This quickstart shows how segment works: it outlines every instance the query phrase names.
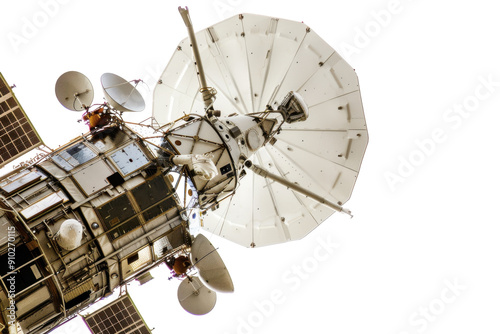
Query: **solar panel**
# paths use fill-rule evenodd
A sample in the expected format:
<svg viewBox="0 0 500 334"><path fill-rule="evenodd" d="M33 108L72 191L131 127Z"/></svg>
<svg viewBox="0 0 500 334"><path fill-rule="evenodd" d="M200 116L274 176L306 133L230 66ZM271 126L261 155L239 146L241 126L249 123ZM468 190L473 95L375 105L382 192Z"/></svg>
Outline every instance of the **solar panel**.
<svg viewBox="0 0 500 334"><path fill-rule="evenodd" d="M33 126L13 93L11 88L7 83L0 72L0 168L9 162L37 147L44 144Z"/></svg>
<svg viewBox="0 0 500 334"><path fill-rule="evenodd" d="M128 294L125 295L100 309L88 315L83 317L84 321L93 334L151 334L151 333Z"/></svg>

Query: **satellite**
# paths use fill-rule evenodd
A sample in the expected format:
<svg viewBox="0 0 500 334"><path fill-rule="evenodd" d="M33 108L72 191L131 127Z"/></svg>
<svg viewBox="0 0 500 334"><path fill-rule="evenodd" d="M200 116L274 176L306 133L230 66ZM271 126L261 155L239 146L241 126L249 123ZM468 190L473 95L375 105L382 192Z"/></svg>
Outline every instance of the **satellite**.
<svg viewBox="0 0 500 334"><path fill-rule="evenodd" d="M336 212L352 215L344 205L350 198L368 141L357 76L352 68L316 33L303 23L251 14L239 14L195 34L187 8L178 8L190 36L181 41L155 87L151 122L127 123L125 113L143 111L146 103L137 89L142 80L128 80L107 72L100 79L105 101L93 105L94 92L91 80L79 72L66 72L56 81L55 96L66 109L83 113L82 119L89 127L89 132L49 153L41 161L15 170L0 178L0 224L7 227L0 232L0 298L4 312L0 320L0 329L19 325L25 333L47 333L95 302L110 296L115 289L124 289L133 279L145 284L152 279L151 269L164 264L169 268L172 280L179 280L177 297L181 307L193 315L204 315L215 307L218 293L231 293L235 289L230 274L216 248L203 233L195 234L198 227L245 247L260 247L301 239ZM91 330L114 332L124 328L114 324L113 307L129 308L126 293L101 312L84 317ZM146 325L130 320L140 333L149 331ZM140 318L130 305L130 317ZM15 275L16 285L9 284Z"/></svg>

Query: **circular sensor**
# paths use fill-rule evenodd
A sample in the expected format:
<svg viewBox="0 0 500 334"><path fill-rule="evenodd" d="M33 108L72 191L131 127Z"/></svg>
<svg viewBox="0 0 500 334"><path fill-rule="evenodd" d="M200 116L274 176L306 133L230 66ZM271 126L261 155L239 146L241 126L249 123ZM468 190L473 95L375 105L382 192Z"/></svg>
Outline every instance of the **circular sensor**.
<svg viewBox="0 0 500 334"><path fill-rule="evenodd" d="M253 151L255 151L259 149L262 145L264 143L264 139L257 130L253 129L250 129L247 133L246 138L248 147Z"/></svg>

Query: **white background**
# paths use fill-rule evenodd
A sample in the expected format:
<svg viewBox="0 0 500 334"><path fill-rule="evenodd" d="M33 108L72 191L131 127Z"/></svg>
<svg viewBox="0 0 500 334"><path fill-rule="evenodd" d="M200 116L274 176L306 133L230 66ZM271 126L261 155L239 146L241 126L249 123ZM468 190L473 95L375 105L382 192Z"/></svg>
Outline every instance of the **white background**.
<svg viewBox="0 0 500 334"><path fill-rule="evenodd" d="M248 12L305 22L340 53L355 69L358 74L370 138L370 142L352 198L346 205L355 214L353 219L336 214L301 241L257 249L247 249L211 236L232 275L236 290L232 295L218 295L218 303L211 313L202 317L189 316L178 304L176 294L178 281L167 281L168 273L163 269L155 271L153 281L141 287L131 287L130 292L147 323L158 334L185 331L192 333L356 333L494 333L499 331L500 295L498 193L499 179L498 138L500 81L499 12L493 2L485 0L467 1L391 0L281 2L240 0L170 1L87 1L25 0L2 2L0 9L0 70L11 85L16 84L15 93L47 145L53 149L87 130L78 121L80 114L63 109L55 97L54 86L59 75L72 69L84 73L94 84L96 102L101 99L99 79L102 73L111 72L128 79L142 78L150 88L141 90L148 103L146 111L132 116L140 120L149 117L153 85L181 39L188 35L176 7L188 5L196 31L233 15ZM55 333L88 333L79 319L62 328Z"/></svg>

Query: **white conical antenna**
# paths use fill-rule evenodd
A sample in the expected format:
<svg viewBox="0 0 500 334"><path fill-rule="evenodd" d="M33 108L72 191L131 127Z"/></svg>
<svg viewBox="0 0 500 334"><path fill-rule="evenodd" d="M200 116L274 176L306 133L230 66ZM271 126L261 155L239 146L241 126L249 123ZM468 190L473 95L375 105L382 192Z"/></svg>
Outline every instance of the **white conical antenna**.
<svg viewBox="0 0 500 334"><path fill-rule="evenodd" d="M196 277L188 277L182 281L178 289L178 299L182 307L188 312L195 315L203 315L208 313L212 310L216 303L216 292L209 289L201 283L200 279Z"/></svg>
<svg viewBox="0 0 500 334"><path fill-rule="evenodd" d="M67 250L71 250L75 249L80 246L83 234L83 225L78 221L74 219L68 219L63 222L58 232L56 233L55 238L58 243L63 249Z"/></svg>
<svg viewBox="0 0 500 334"><path fill-rule="evenodd" d="M101 76L101 82L106 99L113 108L120 111L127 111L138 112L144 110L145 106L145 101L139 92L136 87L140 80L134 80L135 86L134 86L129 82L117 75L110 73L106 73Z"/></svg>
<svg viewBox="0 0 500 334"><path fill-rule="evenodd" d="M204 284L208 286L209 288L219 292L234 292L234 286L230 275L225 265L217 251L207 238L203 235L199 233L193 242L191 249L191 261L196 269L197 269Z"/></svg>
<svg viewBox="0 0 500 334"><path fill-rule="evenodd" d="M94 95L93 87L90 81L86 76L79 72L74 71L70 71L61 75L57 80L55 88L56 97L63 106L69 110L78 111L86 110L92 103Z"/></svg>

